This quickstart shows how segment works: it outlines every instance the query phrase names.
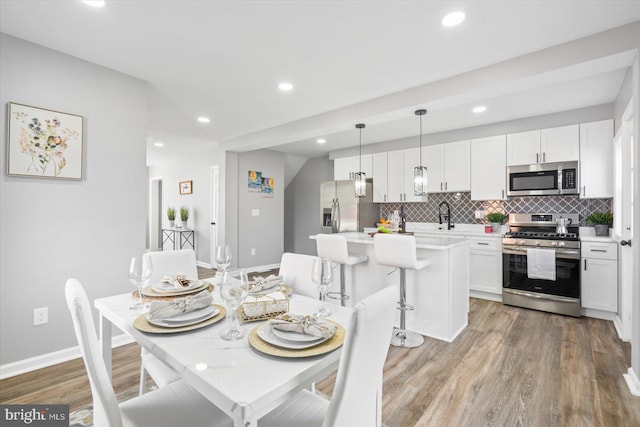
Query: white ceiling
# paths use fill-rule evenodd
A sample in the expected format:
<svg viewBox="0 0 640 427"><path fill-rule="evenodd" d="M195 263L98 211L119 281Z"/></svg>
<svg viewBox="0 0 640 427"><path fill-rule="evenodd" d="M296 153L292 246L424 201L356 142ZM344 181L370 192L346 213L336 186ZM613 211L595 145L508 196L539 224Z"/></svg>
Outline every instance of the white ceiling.
<svg viewBox="0 0 640 427"><path fill-rule="evenodd" d="M150 84L149 140L162 139L168 151L187 140L190 148L219 142L229 149L243 150L267 147L304 156L314 156L358 144L354 123L367 122L362 144L406 137L417 134L416 106L430 110L423 123L426 134L613 102L630 61L628 55L528 76L515 83L506 79L504 85L495 84L450 96L433 96L433 83L640 20L640 1L297 1L109 1L103 9L92 8L79 1L0 0L0 31L145 80ZM443 28L439 22L444 13L457 9L465 11L467 19L457 28ZM280 81L290 81L296 88L287 94L276 89ZM488 112L478 116L469 112L476 103L487 104ZM402 95L414 90L413 101L402 104ZM211 117L209 125L195 122L199 114ZM316 137L326 137L327 145L316 145ZM366 108L375 99L383 107ZM393 100L385 112L384 100Z"/></svg>

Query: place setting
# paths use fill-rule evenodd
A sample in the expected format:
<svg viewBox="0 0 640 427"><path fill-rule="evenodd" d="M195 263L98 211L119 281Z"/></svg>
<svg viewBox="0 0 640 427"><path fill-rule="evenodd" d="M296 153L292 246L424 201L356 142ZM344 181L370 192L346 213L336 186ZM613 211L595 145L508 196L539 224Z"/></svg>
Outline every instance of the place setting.
<svg viewBox="0 0 640 427"><path fill-rule="evenodd" d="M326 292L333 279L333 265L329 260L318 258L314 260L311 273L313 282L317 285L320 292L320 305L318 311L311 315L298 315L287 312L280 314L274 318L253 328L249 335L249 342L252 347L262 353L275 356L293 358L309 357L324 354L339 348L344 343L345 330L341 325L326 318L333 313L326 306L325 300Z"/></svg>

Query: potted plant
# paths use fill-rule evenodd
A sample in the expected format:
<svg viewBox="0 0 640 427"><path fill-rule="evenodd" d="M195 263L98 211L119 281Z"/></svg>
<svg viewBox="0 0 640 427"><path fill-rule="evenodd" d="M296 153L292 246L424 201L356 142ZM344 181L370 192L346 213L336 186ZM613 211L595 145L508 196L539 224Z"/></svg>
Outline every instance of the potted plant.
<svg viewBox="0 0 640 427"><path fill-rule="evenodd" d="M180 210L180 218L182 222L182 226L185 228L187 227L187 223L189 216L189 212L188 208L184 207L181 207Z"/></svg>
<svg viewBox="0 0 640 427"><path fill-rule="evenodd" d="M169 221L170 227L170 228L174 228L175 222L175 215L176 213L174 208L172 207L168 207L167 210L167 216Z"/></svg>
<svg viewBox="0 0 640 427"><path fill-rule="evenodd" d="M493 212L486 215L487 222L488 221L492 226L492 231L495 233L500 233L502 228L502 225L507 216L504 214L500 212Z"/></svg>
<svg viewBox="0 0 640 427"><path fill-rule="evenodd" d="M613 223L613 214L608 212L595 212L586 217L586 221L594 226L595 234L597 236L608 236L610 227Z"/></svg>

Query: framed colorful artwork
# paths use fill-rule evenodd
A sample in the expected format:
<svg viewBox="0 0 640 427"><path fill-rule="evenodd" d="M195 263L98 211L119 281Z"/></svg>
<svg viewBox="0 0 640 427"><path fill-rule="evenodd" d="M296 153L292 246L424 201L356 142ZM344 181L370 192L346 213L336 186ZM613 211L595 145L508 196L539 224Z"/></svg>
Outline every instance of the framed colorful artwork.
<svg viewBox="0 0 640 427"><path fill-rule="evenodd" d="M249 170L251 171L248 171L248 191L251 192L261 192L262 190L262 174L261 172L253 171Z"/></svg>
<svg viewBox="0 0 640 427"><path fill-rule="evenodd" d="M11 176L20 176L80 180L83 175L83 116L9 102L8 107L7 174Z"/></svg>

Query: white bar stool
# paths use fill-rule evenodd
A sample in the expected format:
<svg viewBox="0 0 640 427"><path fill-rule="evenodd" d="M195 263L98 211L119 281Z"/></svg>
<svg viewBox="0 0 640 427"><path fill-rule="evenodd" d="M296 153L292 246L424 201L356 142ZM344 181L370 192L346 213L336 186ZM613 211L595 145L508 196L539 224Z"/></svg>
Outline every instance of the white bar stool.
<svg viewBox="0 0 640 427"><path fill-rule="evenodd" d="M368 261L367 255L349 255L347 241L345 237L337 234L317 234L316 239L317 251L318 257L328 259L336 263L340 264L340 292L328 292L329 298L340 299L342 307L346 305L346 301L350 297L346 294L345 271L345 265L351 266Z"/></svg>
<svg viewBox="0 0 640 427"><path fill-rule="evenodd" d="M406 303L406 269L419 270L423 269L431 264L430 260L417 258L415 237L396 234L387 234L379 233L374 236L374 251L376 260L379 264L399 268L400 270L400 299L398 308L400 311L400 328L394 328L394 335L391 341L391 345L399 347L405 347L410 348L417 347L423 344L424 340L423 336L415 332L406 330L406 311L415 309Z"/></svg>

